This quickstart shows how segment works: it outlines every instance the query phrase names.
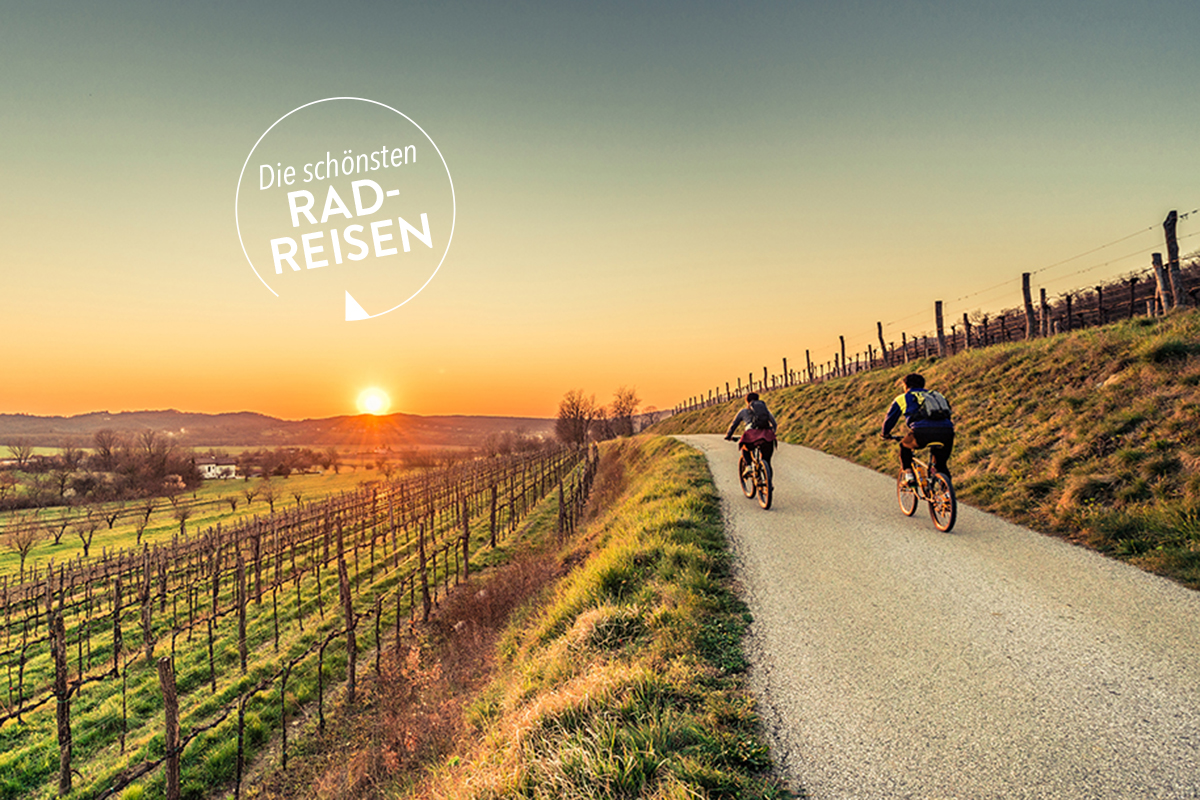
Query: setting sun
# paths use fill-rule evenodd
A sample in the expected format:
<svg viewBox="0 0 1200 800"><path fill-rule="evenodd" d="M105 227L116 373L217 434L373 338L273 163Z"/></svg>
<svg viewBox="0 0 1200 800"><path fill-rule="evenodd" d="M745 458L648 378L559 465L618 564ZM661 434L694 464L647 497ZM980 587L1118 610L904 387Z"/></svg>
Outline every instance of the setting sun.
<svg viewBox="0 0 1200 800"><path fill-rule="evenodd" d="M357 407L360 413L379 415L386 414L390 407L390 397L381 389L373 387L362 391L357 398Z"/></svg>

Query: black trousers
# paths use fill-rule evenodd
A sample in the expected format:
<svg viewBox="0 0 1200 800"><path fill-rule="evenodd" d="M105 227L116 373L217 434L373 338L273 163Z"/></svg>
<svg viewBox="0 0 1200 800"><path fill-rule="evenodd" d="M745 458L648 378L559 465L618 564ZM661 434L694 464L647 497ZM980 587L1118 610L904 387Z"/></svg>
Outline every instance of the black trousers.
<svg viewBox="0 0 1200 800"><path fill-rule="evenodd" d="M953 449L954 437L954 430L950 428L919 428L911 430L900 442L900 459L904 470L911 470L914 450L927 446L931 443L936 442L942 445L929 448L934 468L945 476L950 478L949 459Z"/></svg>

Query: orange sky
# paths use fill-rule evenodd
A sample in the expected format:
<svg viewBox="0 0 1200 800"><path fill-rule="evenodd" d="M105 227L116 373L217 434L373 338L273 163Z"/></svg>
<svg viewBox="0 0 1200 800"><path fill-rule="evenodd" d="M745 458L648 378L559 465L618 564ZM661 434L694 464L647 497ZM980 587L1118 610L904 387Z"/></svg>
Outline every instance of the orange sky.
<svg viewBox="0 0 1200 800"><path fill-rule="evenodd" d="M278 7L206 9L119 3L66 15L33 6L8 11L0 42L4 240L0 279L1 413L66 414L170 407L203 412L251 410L291 419L352 413L360 390L378 385L404 413L552 416L564 391L579 387L605 401L622 385L636 386L644 402L663 408L761 367L828 358L842 333L853 351L873 342L877 319L892 338L928 330L936 298L950 315L1018 305L1022 271L1037 271L1132 233L1129 240L1035 275L1052 295L1146 266L1168 210L1189 211L1200 203L1194 147L1200 100L1168 77L1195 73L1200 12L1193 4L1160 4L1171 25L1157 25L1155 9L1087 4L930 12L912 4L869 3L834 10L817 3L682 13L691 5L610 11L553 7L460 11L364 5L370 25L327 26L322 15ZM457 207L453 242L435 279L406 306L376 319L346 323L343 300L354 265L327 268L329 290L275 298L251 271L239 244L233 208L239 173L257 139L278 117L312 100L342 96L368 97L406 113L435 140L453 177ZM1184 252L1196 250L1192 217L1178 227ZM374 314L389 292L371 292L361 303Z"/></svg>

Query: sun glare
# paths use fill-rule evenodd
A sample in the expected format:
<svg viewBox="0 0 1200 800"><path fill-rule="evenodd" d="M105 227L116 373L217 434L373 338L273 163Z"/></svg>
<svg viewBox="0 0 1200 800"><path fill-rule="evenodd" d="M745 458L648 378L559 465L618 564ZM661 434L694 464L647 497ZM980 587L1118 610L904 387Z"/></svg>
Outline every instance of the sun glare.
<svg viewBox="0 0 1200 800"><path fill-rule="evenodd" d="M384 391L378 388L372 387L362 391L357 398L357 407L360 413L375 415L386 414L390 407L390 399Z"/></svg>

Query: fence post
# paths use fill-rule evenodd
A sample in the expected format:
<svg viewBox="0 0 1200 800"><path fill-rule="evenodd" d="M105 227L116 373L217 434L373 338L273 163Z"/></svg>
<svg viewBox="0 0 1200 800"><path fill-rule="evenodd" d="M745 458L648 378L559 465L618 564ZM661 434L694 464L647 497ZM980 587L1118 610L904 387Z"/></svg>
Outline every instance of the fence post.
<svg viewBox="0 0 1200 800"><path fill-rule="evenodd" d="M1097 295L1098 319L1098 324L1102 325L1106 324L1106 312L1104 307L1103 286L1095 286L1095 288Z"/></svg>
<svg viewBox="0 0 1200 800"><path fill-rule="evenodd" d="M1022 287L1026 325L1026 340L1032 339L1035 335L1034 314L1032 302L1030 282L1031 273L1022 273Z"/></svg>
<svg viewBox="0 0 1200 800"><path fill-rule="evenodd" d="M935 303L935 316L937 335L937 353L940 358L946 356L946 342L943 315L943 301L937 300Z"/></svg>
<svg viewBox="0 0 1200 800"><path fill-rule="evenodd" d="M1172 308L1180 308L1183 304L1184 287L1180 269L1178 245L1176 237L1176 227L1178 216L1176 210L1171 210L1163 224L1166 241L1168 264L1168 275L1172 296Z"/></svg>
<svg viewBox="0 0 1200 800"><path fill-rule="evenodd" d="M1156 284L1156 294L1155 298L1158 309L1165 310L1171 307L1168 298L1167 276L1163 265L1161 253L1152 253L1152 265L1155 276Z"/></svg>
<svg viewBox="0 0 1200 800"><path fill-rule="evenodd" d="M882 329L882 322L877 320L877 335L880 346L880 351L881 357L885 365L891 367L893 359L892 355L885 344Z"/></svg>
<svg viewBox="0 0 1200 800"><path fill-rule="evenodd" d="M1135 286L1139 279L1135 276L1130 278L1128 282L1129 286L1128 319L1132 319L1134 315L1135 301Z"/></svg>
<svg viewBox="0 0 1200 800"><path fill-rule="evenodd" d="M166 793L167 800L180 800L180 768L178 706L174 670L170 658L164 657L157 662L158 674L164 701L165 717L165 749L167 754L165 767Z"/></svg>
<svg viewBox="0 0 1200 800"><path fill-rule="evenodd" d="M1041 316L1040 321L1041 336L1048 336L1050 331L1049 318L1049 306L1046 297L1046 288L1040 288L1040 312Z"/></svg>

